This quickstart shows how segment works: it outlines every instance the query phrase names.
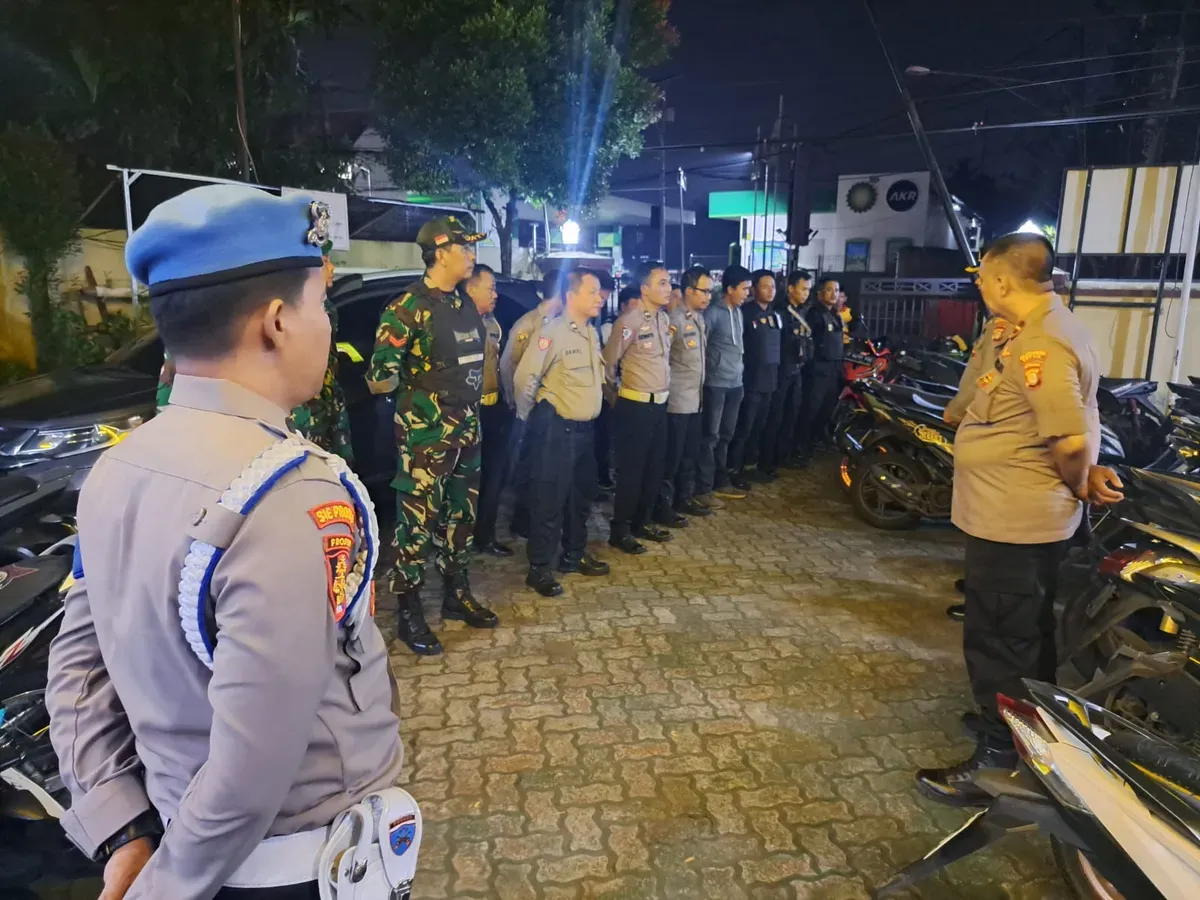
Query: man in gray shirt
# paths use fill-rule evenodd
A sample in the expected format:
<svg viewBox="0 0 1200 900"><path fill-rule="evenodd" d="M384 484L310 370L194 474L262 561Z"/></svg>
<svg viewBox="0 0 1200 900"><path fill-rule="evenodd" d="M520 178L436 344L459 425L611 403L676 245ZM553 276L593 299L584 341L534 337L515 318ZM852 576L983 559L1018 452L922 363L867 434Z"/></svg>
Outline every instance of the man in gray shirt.
<svg viewBox="0 0 1200 900"><path fill-rule="evenodd" d="M589 319L598 314L602 301L599 281L595 273L582 268L572 270L565 279L566 296L563 314L548 321L541 328L535 343L524 355L515 375L517 411L528 422L527 441L530 446L533 477L530 504L530 533L527 549L530 565L526 583L547 598L563 592L550 567L560 538L564 549L558 567L560 572L597 576L609 574L609 567L586 551L587 520L596 477L592 425L602 409L604 369L598 332L590 326Z"/></svg>
<svg viewBox="0 0 1200 900"><path fill-rule="evenodd" d="M392 789L403 760L386 646L371 617L378 531L370 501L344 463L287 431L287 412L320 391L330 338L321 253L329 213L303 196L280 198L242 185L213 185L194 189L157 206L126 246L130 272L149 289L157 330L178 369L169 408L102 455L79 495L75 583L66 596L61 631L51 648L47 694L51 738L73 803L61 822L69 837L88 856L106 861L104 895L135 900L209 900L229 886L241 897L308 898L317 896L318 861L331 821L369 795Z"/></svg>
<svg viewBox="0 0 1200 900"><path fill-rule="evenodd" d="M712 512L706 507L695 503L695 466L700 440L701 396L705 373L706 343L704 313L711 301L713 282L708 270L695 265L684 273L682 303L669 313L670 357L670 392L668 400L667 445L662 488L659 497L656 522L669 527L682 527L687 521L682 514L708 516Z"/></svg>
<svg viewBox="0 0 1200 900"><path fill-rule="evenodd" d="M728 449L735 432L743 390L744 320L740 308L750 295L751 273L742 266L733 264L722 275L722 295L719 301L709 306L704 315L707 333L706 373L703 391L702 434L696 480L696 503L709 509L719 509L725 505L717 496L731 499L745 499L748 484L731 485L726 466Z"/></svg>

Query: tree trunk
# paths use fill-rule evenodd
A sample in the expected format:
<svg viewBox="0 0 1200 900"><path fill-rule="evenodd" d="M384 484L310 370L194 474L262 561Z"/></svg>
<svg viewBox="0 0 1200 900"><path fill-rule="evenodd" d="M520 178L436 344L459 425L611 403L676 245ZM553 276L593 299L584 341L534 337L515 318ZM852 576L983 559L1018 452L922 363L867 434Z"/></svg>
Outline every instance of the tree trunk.
<svg viewBox="0 0 1200 900"><path fill-rule="evenodd" d="M36 353L37 371L48 372L54 368L59 355L54 339L54 323L50 289L50 285L53 267L44 261L31 257L26 257L26 274L23 289L28 302L31 327Z"/></svg>
<svg viewBox="0 0 1200 900"><path fill-rule="evenodd" d="M498 241L500 245L501 265L501 274L508 276L512 275L513 251L512 239L517 220L517 207L518 199L515 193L510 191L505 206L505 213L503 217L490 196L485 195L485 202L491 214L496 225Z"/></svg>

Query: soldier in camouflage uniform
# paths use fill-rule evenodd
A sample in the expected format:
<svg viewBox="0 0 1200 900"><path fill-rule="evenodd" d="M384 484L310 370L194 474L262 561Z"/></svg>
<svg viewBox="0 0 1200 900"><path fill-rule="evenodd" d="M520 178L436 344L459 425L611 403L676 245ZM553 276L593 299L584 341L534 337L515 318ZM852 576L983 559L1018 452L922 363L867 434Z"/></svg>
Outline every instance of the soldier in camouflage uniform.
<svg viewBox="0 0 1200 900"><path fill-rule="evenodd" d="M327 302L325 307L331 322L331 339L328 363L321 391L313 400L292 410L287 422L290 428L326 451L339 455L350 464L354 462L349 419L343 392L337 380L338 362L336 339L338 319L335 308ZM168 355L164 355L164 362L160 372L155 401L159 410L168 405L175 374L175 365ZM332 284L333 267L326 256L325 269L327 286Z"/></svg>
<svg viewBox="0 0 1200 900"><path fill-rule="evenodd" d="M467 233L455 217L443 217L424 224L417 237L427 269L423 278L412 283L383 311L368 375L371 393L394 395L399 467L393 486L397 491L396 557L390 588L398 595L398 635L415 654L440 654L442 647L427 625L419 593L431 547L436 550L436 565L444 580L443 618L457 619L479 628L496 627L499 619L471 595L467 572L480 481L479 408L482 392L485 351L485 328L475 305L458 291L458 284L473 273L474 245L484 235Z"/></svg>

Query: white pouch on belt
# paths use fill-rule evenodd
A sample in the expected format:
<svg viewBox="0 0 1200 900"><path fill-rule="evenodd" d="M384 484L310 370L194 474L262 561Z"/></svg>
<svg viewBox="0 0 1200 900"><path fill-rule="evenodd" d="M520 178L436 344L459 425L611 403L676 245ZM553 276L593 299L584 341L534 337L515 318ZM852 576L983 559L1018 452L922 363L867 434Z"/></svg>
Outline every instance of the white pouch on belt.
<svg viewBox="0 0 1200 900"><path fill-rule="evenodd" d="M370 795L338 817L334 822L319 862L318 877L321 900L408 900L416 869L422 833L422 820L418 804L406 790L394 787Z"/></svg>

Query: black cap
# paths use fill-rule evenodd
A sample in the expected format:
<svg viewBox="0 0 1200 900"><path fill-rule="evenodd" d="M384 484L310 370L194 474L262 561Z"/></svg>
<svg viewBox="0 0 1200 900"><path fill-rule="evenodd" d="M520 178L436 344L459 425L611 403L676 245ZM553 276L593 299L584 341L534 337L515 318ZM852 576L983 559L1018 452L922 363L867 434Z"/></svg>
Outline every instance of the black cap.
<svg viewBox="0 0 1200 900"><path fill-rule="evenodd" d="M460 244L473 244L487 236L483 233L468 233L460 221L455 216L446 216L431 220L423 225L418 233L416 241L423 250L432 250L455 243Z"/></svg>

